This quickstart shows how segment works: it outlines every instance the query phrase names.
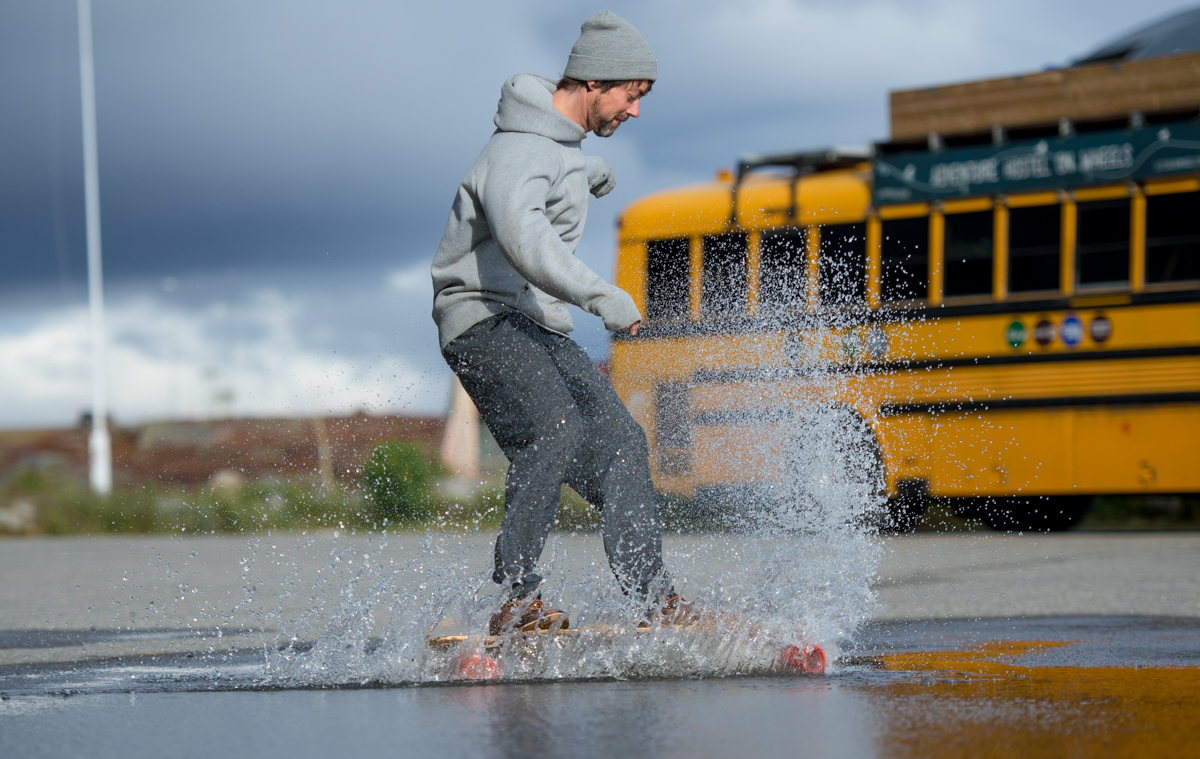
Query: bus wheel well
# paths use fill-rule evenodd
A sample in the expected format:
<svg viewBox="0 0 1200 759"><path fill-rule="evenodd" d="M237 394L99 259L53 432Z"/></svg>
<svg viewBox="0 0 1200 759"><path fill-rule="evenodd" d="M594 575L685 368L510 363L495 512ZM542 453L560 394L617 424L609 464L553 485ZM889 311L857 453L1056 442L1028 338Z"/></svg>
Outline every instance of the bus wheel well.
<svg viewBox="0 0 1200 759"><path fill-rule="evenodd" d="M822 512L835 521L847 519L877 524L887 496L884 460L879 440L867 419L853 408L839 404L813 406L800 414L790 433L781 492L788 500L797 504L806 504L810 513Z"/></svg>
<svg viewBox="0 0 1200 759"><path fill-rule="evenodd" d="M929 499L928 481L923 479L908 479L896 481L896 496L888 500L888 522L884 529L889 531L906 532L913 531L924 517Z"/></svg>
<svg viewBox="0 0 1200 759"><path fill-rule="evenodd" d="M951 506L956 514L964 518L982 519L991 529L1003 531L1056 532L1071 529L1083 519L1091 508L1092 496L1064 495L1043 496L968 498L952 499Z"/></svg>

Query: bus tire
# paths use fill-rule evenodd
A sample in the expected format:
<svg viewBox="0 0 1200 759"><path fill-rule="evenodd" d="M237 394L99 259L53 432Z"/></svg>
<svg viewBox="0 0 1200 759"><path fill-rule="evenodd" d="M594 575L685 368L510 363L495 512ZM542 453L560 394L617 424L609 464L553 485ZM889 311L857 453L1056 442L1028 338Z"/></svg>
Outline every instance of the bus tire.
<svg viewBox="0 0 1200 759"><path fill-rule="evenodd" d="M1091 506L1091 496L1042 496L1038 497L987 499L984 503L972 506L969 511L977 514L991 529L999 531L1059 532L1071 529L1086 516Z"/></svg>

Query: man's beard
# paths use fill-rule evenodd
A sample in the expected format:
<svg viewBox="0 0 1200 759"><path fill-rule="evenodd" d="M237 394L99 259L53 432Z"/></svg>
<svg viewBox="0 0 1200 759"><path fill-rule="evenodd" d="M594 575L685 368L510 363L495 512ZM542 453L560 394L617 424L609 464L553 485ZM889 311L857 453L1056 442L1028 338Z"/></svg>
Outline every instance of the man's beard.
<svg viewBox="0 0 1200 759"><path fill-rule="evenodd" d="M593 102L591 106L591 112L590 114L592 123L597 125L593 127L593 133L599 137L609 137L615 132L621 121L615 117L604 119L600 111L598 103Z"/></svg>

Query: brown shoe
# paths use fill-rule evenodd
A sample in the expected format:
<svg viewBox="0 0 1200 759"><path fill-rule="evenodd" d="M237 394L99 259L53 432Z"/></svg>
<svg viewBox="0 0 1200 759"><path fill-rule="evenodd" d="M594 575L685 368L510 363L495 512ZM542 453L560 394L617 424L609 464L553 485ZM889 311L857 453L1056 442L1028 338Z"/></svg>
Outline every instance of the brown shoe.
<svg viewBox="0 0 1200 759"><path fill-rule="evenodd" d="M557 622L561 622L560 628L565 629L570 625L564 612L556 609L547 609L539 597L530 600L528 596L522 596L513 599L504 604L499 611L492 615L489 624L489 634L494 636L515 630L522 632L532 632L536 629L548 629Z"/></svg>
<svg viewBox="0 0 1200 759"><path fill-rule="evenodd" d="M649 630L658 622L662 627L677 626L682 626L696 620L696 616L692 604L677 595L672 595L667 600L664 606L660 609L652 609L648 611L644 619L637 626L639 630Z"/></svg>

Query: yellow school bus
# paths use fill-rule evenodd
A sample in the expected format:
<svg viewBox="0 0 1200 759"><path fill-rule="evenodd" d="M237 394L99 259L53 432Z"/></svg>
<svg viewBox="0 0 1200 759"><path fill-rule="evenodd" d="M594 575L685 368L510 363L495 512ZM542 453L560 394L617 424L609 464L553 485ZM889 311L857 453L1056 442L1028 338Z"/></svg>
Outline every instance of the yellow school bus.
<svg viewBox="0 0 1200 759"><path fill-rule="evenodd" d="M874 451L894 514L901 523L929 498L942 498L1002 529L1065 529L1079 520L1095 494L1200 494L1200 123L1187 119L1067 129L954 145L879 144L868 151L832 150L747 159L711 183L663 191L632 203L619 219L616 282L634 296L647 321L637 336L614 339L609 370L615 387L649 435L654 483L663 492L690 498L771 487L786 479L805 414L833 414L848 438Z"/></svg>

